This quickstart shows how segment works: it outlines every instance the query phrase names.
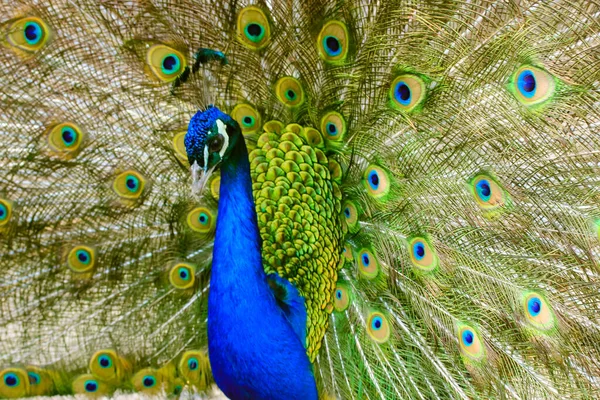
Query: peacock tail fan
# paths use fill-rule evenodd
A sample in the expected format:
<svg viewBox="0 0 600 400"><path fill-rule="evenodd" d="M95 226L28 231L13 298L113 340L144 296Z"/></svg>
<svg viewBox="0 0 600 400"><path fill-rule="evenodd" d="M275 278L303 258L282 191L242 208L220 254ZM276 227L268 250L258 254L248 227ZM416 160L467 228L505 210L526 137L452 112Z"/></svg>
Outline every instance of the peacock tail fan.
<svg viewBox="0 0 600 400"><path fill-rule="evenodd" d="M399 1L326 0L294 2L153 0L49 1L18 0L0 5L0 398L79 393L100 397L126 390L177 396L183 389L205 393L213 383L207 348L208 292L221 177L214 173L201 196L194 196L184 139L191 116L213 104L237 121L246 141L265 272L291 282L303 299L306 312L306 347L321 398L361 399L528 398L594 398L600 396L600 185L600 5L586 1ZM275 296L288 294L285 284L274 280Z"/></svg>

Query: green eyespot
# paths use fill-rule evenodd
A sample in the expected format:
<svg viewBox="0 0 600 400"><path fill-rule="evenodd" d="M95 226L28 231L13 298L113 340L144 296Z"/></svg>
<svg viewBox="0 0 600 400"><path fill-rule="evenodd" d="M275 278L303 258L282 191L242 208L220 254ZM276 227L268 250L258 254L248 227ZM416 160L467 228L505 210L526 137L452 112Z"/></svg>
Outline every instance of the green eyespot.
<svg viewBox="0 0 600 400"><path fill-rule="evenodd" d="M186 66L186 60L182 53L168 46L161 44L151 46L147 53L146 61L151 71L155 77L164 82L170 82L176 79L184 70Z"/></svg>
<svg viewBox="0 0 600 400"><path fill-rule="evenodd" d="M200 233L205 234L209 234L213 232L215 228L216 220L216 216L212 211L207 208L203 207L198 207L189 212L187 218L187 222L189 227L193 230Z"/></svg>
<svg viewBox="0 0 600 400"><path fill-rule="evenodd" d="M72 248L68 253L67 258L67 264L70 269L75 272L79 273L88 272L92 270L95 266L96 262L96 254L94 249L88 246L82 245L77 245Z"/></svg>
<svg viewBox="0 0 600 400"><path fill-rule="evenodd" d="M171 268L169 272L169 280L172 286L177 289L188 289L194 286L195 280L195 276L196 268L194 265L186 263L178 263Z"/></svg>
<svg viewBox="0 0 600 400"><path fill-rule="evenodd" d="M246 47L253 50L259 50L266 46L270 40L270 24L265 14L260 8L253 6L249 6L240 10L237 19L237 37L239 42Z"/></svg>
<svg viewBox="0 0 600 400"><path fill-rule="evenodd" d="M344 62L347 56L349 48L349 37L348 30L344 23L334 20L325 23L318 36L317 41L317 48L322 59L329 63L335 64Z"/></svg>
<svg viewBox="0 0 600 400"><path fill-rule="evenodd" d="M132 170L127 170L127 171L120 173L115 179L113 183L113 189L121 198L134 200L139 198L143 192L146 184L146 180L139 172Z"/></svg>
<svg viewBox="0 0 600 400"><path fill-rule="evenodd" d="M234 107L231 113L231 117L238 122L243 134L250 134L257 133L261 126L261 119L260 115L256 109L248 104L239 104Z"/></svg>
<svg viewBox="0 0 600 400"><path fill-rule="evenodd" d="M300 105L304 102L304 92L300 83L296 78L290 77L284 77L279 79L276 83L275 88L275 93L280 102L289 107L296 107Z"/></svg>

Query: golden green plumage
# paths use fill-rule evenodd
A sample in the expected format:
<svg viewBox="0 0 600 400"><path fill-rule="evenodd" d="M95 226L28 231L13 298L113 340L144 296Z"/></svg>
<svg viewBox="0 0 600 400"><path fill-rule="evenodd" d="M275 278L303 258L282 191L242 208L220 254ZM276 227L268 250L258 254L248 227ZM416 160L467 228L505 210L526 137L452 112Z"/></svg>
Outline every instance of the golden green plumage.
<svg viewBox="0 0 600 400"><path fill-rule="evenodd" d="M265 132L256 139L256 147L249 155L253 184L253 192L262 243L262 254L265 272L278 274L293 283L304 298L308 316L306 342L307 352L311 361L315 360L327 327L327 319L333 308L332 297L340 264L341 242L345 228L341 221L341 193L338 183L341 179L334 179L330 170L330 161L321 149L325 148L323 138L319 140L320 145L311 147L310 130L320 134L312 128L291 124L282 129L280 133Z"/></svg>
<svg viewBox="0 0 600 400"><path fill-rule="evenodd" d="M599 397L600 313L600 190L600 106L599 5L584 1L369 1L233 2L171 0L18 2L0 5L0 300L0 397L80 393L110 394L117 390L176 394L182 389L204 392L213 384L206 349L207 300L220 177L210 180L201 199L193 197L184 137L190 117L199 109L213 103L236 119L247 138L265 269L292 281L307 301L307 349L322 398L592 398ZM202 63L199 49L214 49L224 54ZM111 371L98 367L102 355L112 357Z"/></svg>

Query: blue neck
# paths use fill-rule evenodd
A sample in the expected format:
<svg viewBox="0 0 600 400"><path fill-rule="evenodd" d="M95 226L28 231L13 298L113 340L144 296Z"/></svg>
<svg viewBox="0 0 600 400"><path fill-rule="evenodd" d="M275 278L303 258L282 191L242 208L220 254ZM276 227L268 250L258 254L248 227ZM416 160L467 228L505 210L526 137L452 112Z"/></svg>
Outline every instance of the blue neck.
<svg viewBox="0 0 600 400"><path fill-rule="evenodd" d="M209 356L215 381L225 395L232 399L318 399L313 372L303 344L279 307L270 288L262 265L260 237L252 192L252 184L247 150L243 138L239 137L231 153L221 166L221 182L208 309L208 332Z"/></svg>

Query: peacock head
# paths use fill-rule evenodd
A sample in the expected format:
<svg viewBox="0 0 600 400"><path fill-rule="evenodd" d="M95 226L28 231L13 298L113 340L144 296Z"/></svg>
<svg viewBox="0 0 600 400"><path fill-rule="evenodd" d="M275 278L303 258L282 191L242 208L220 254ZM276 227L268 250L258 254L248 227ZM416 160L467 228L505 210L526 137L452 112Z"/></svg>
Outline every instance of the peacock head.
<svg viewBox="0 0 600 400"><path fill-rule="evenodd" d="M191 168L193 179L193 193L201 193L205 184L212 173L221 163L227 159L236 143L241 136L241 130L237 122L228 115L219 110L217 107L211 105L206 109L195 114L190 121L184 141L188 158Z"/></svg>

